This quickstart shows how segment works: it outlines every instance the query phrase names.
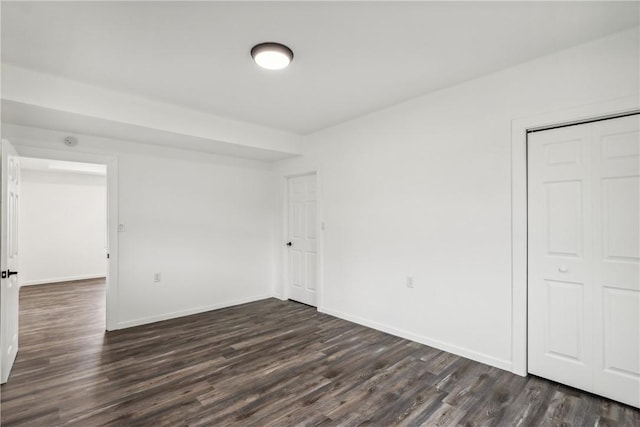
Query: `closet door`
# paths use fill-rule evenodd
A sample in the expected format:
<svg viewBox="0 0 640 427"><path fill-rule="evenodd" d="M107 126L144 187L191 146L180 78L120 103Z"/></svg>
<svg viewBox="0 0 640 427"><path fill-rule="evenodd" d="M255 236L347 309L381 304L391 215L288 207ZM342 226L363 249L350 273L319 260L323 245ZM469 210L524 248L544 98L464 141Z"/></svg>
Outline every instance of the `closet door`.
<svg viewBox="0 0 640 427"><path fill-rule="evenodd" d="M593 123L593 145L598 155L592 171L595 195L593 209L595 226L593 232L593 265L594 291L597 303L593 308L594 324L594 392L634 406L640 407L640 211L639 207L640 181L640 136L639 131L640 115Z"/></svg>
<svg viewBox="0 0 640 427"><path fill-rule="evenodd" d="M640 120L638 115L538 132L528 135L528 182L529 258L528 262L529 342L528 366L531 373L636 406L640 406L640 313L639 264L640 256L639 221L639 165L640 139L638 131Z"/></svg>
<svg viewBox="0 0 640 427"><path fill-rule="evenodd" d="M529 223L528 238L528 301L529 353L528 362L529 372L569 385L586 390L591 389L593 358L593 319L591 315L593 304L593 271L590 233L593 228L591 205L592 184L590 179L591 159L590 128L586 126L574 126L530 134L528 140L529 182L528 219Z"/></svg>

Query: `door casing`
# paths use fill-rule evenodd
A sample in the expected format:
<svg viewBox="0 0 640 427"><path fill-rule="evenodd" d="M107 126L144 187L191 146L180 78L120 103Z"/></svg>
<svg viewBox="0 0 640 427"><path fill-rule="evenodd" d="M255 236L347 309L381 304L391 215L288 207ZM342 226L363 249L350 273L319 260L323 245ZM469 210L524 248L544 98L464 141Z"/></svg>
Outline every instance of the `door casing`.
<svg viewBox="0 0 640 427"><path fill-rule="evenodd" d="M117 157L83 152L74 150L59 150L15 144L16 150L20 156L54 160L69 161L103 164L107 166L107 251L109 255L107 273L106 306L106 330L110 331L120 329L118 314L118 262L119 258L118 249L118 164Z"/></svg>
<svg viewBox="0 0 640 427"><path fill-rule="evenodd" d="M323 240L324 222L322 218L322 211L321 174L319 170L309 170L296 173L284 175L281 182L282 206L282 236L280 244L281 245L282 267L282 280L281 291L282 299L286 300L290 297L288 288L289 278L288 252L285 243L288 238L288 231L289 217L288 208L288 183L290 178L316 174L316 207L317 211L316 222L318 240L317 243L318 264L317 273L317 310L323 312Z"/></svg>
<svg viewBox="0 0 640 427"><path fill-rule="evenodd" d="M529 130L549 127L553 127L593 120L610 116L635 113L640 111L640 96L631 96L612 100L534 116L512 120L511 157L511 210L512 214L511 229L512 272L511 279L512 306L511 357L511 371L521 376L527 376L527 344L528 340L527 329L527 264L528 260L527 245L527 232L528 228L527 209L527 135Z"/></svg>

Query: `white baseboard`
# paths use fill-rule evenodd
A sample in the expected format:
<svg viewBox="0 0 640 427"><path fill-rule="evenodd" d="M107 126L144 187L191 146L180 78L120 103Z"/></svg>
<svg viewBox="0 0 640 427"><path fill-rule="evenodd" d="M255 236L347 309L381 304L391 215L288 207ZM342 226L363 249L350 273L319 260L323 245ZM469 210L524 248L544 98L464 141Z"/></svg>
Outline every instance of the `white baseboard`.
<svg viewBox="0 0 640 427"><path fill-rule="evenodd" d="M64 282L71 281L102 278L106 277L106 273L96 273L92 274L81 275L69 276L57 277L49 278L37 279L20 282L20 287L25 286L37 285L44 284Z"/></svg>
<svg viewBox="0 0 640 427"><path fill-rule="evenodd" d="M320 312L381 331L396 336L403 338L445 351L482 363L508 371L511 371L512 365L511 361L494 357L489 355L442 341L423 336L404 330L385 325L371 320L329 309L323 307L318 309Z"/></svg>
<svg viewBox="0 0 640 427"><path fill-rule="evenodd" d="M511 361L494 357L486 354L462 347L443 341L430 338L407 331L379 323L371 320L329 309L320 306L317 311L371 328L448 352L507 371L511 371L512 365ZM285 300L282 295L260 295L226 302L179 311L171 312L148 317L118 322L117 329L122 329L200 313L257 301L270 298L275 298Z"/></svg>
<svg viewBox="0 0 640 427"><path fill-rule="evenodd" d="M250 297L221 303L178 311L171 312L142 318L122 321L117 323L117 329L122 329L156 322L205 312L220 309L271 298L271 295L260 295L258 296Z"/></svg>

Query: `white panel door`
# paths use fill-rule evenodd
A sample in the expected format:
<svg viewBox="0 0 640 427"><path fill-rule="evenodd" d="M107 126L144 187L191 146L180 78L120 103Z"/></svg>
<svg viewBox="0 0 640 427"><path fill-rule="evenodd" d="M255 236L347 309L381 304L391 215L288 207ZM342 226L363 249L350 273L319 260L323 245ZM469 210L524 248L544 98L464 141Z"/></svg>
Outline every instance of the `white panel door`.
<svg viewBox="0 0 640 427"><path fill-rule="evenodd" d="M590 241L585 241L585 232L593 228L591 210L584 207L591 204L591 182L588 176L590 168L590 143L589 128L580 126L575 126L531 134L528 139L529 183L529 262L528 266L529 336L529 372L586 390L592 386L593 350L590 308L592 304L592 274Z"/></svg>
<svg viewBox="0 0 640 427"><path fill-rule="evenodd" d="M317 215L316 174L288 178L288 240L287 244L288 258L288 297L293 300L317 307L318 248L317 223Z"/></svg>
<svg viewBox="0 0 640 427"><path fill-rule="evenodd" d="M640 116L631 116L533 133L528 137L528 215L529 221L528 248L528 371L534 374L636 406L640 406L640 232L639 228Z"/></svg>
<svg viewBox="0 0 640 427"><path fill-rule="evenodd" d="M594 148L598 154L592 173L595 191L598 195L598 205L593 206L594 220L597 225L594 229L594 292L598 297L598 302L594 307L594 318L598 320L594 325L594 384L598 386L595 392L640 408L640 189L640 115L594 123Z"/></svg>
<svg viewBox="0 0 640 427"><path fill-rule="evenodd" d="M20 169L19 160L14 149L8 141L2 140L2 156L1 167L2 191L0 211L1 218L0 245L0 261L2 272L0 292L0 347L2 352L0 362L0 382L3 383L7 381L18 350L18 307L19 289L17 277L18 257L18 223L20 200Z"/></svg>

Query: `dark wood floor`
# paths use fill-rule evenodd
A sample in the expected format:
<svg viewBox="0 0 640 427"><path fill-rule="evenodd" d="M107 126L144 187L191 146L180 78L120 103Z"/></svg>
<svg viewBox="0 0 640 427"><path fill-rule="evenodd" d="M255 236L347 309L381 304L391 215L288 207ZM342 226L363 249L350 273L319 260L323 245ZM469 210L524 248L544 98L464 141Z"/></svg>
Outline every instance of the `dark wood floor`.
<svg viewBox="0 0 640 427"><path fill-rule="evenodd" d="M104 285L100 280L25 287L21 290L20 349L10 380L1 390L2 426L24 425L37 426L75 425L80 426L208 426L389 425L428 426L640 426L639 410L534 377L524 378L422 345L328 316L302 304L273 299L104 334Z"/></svg>

